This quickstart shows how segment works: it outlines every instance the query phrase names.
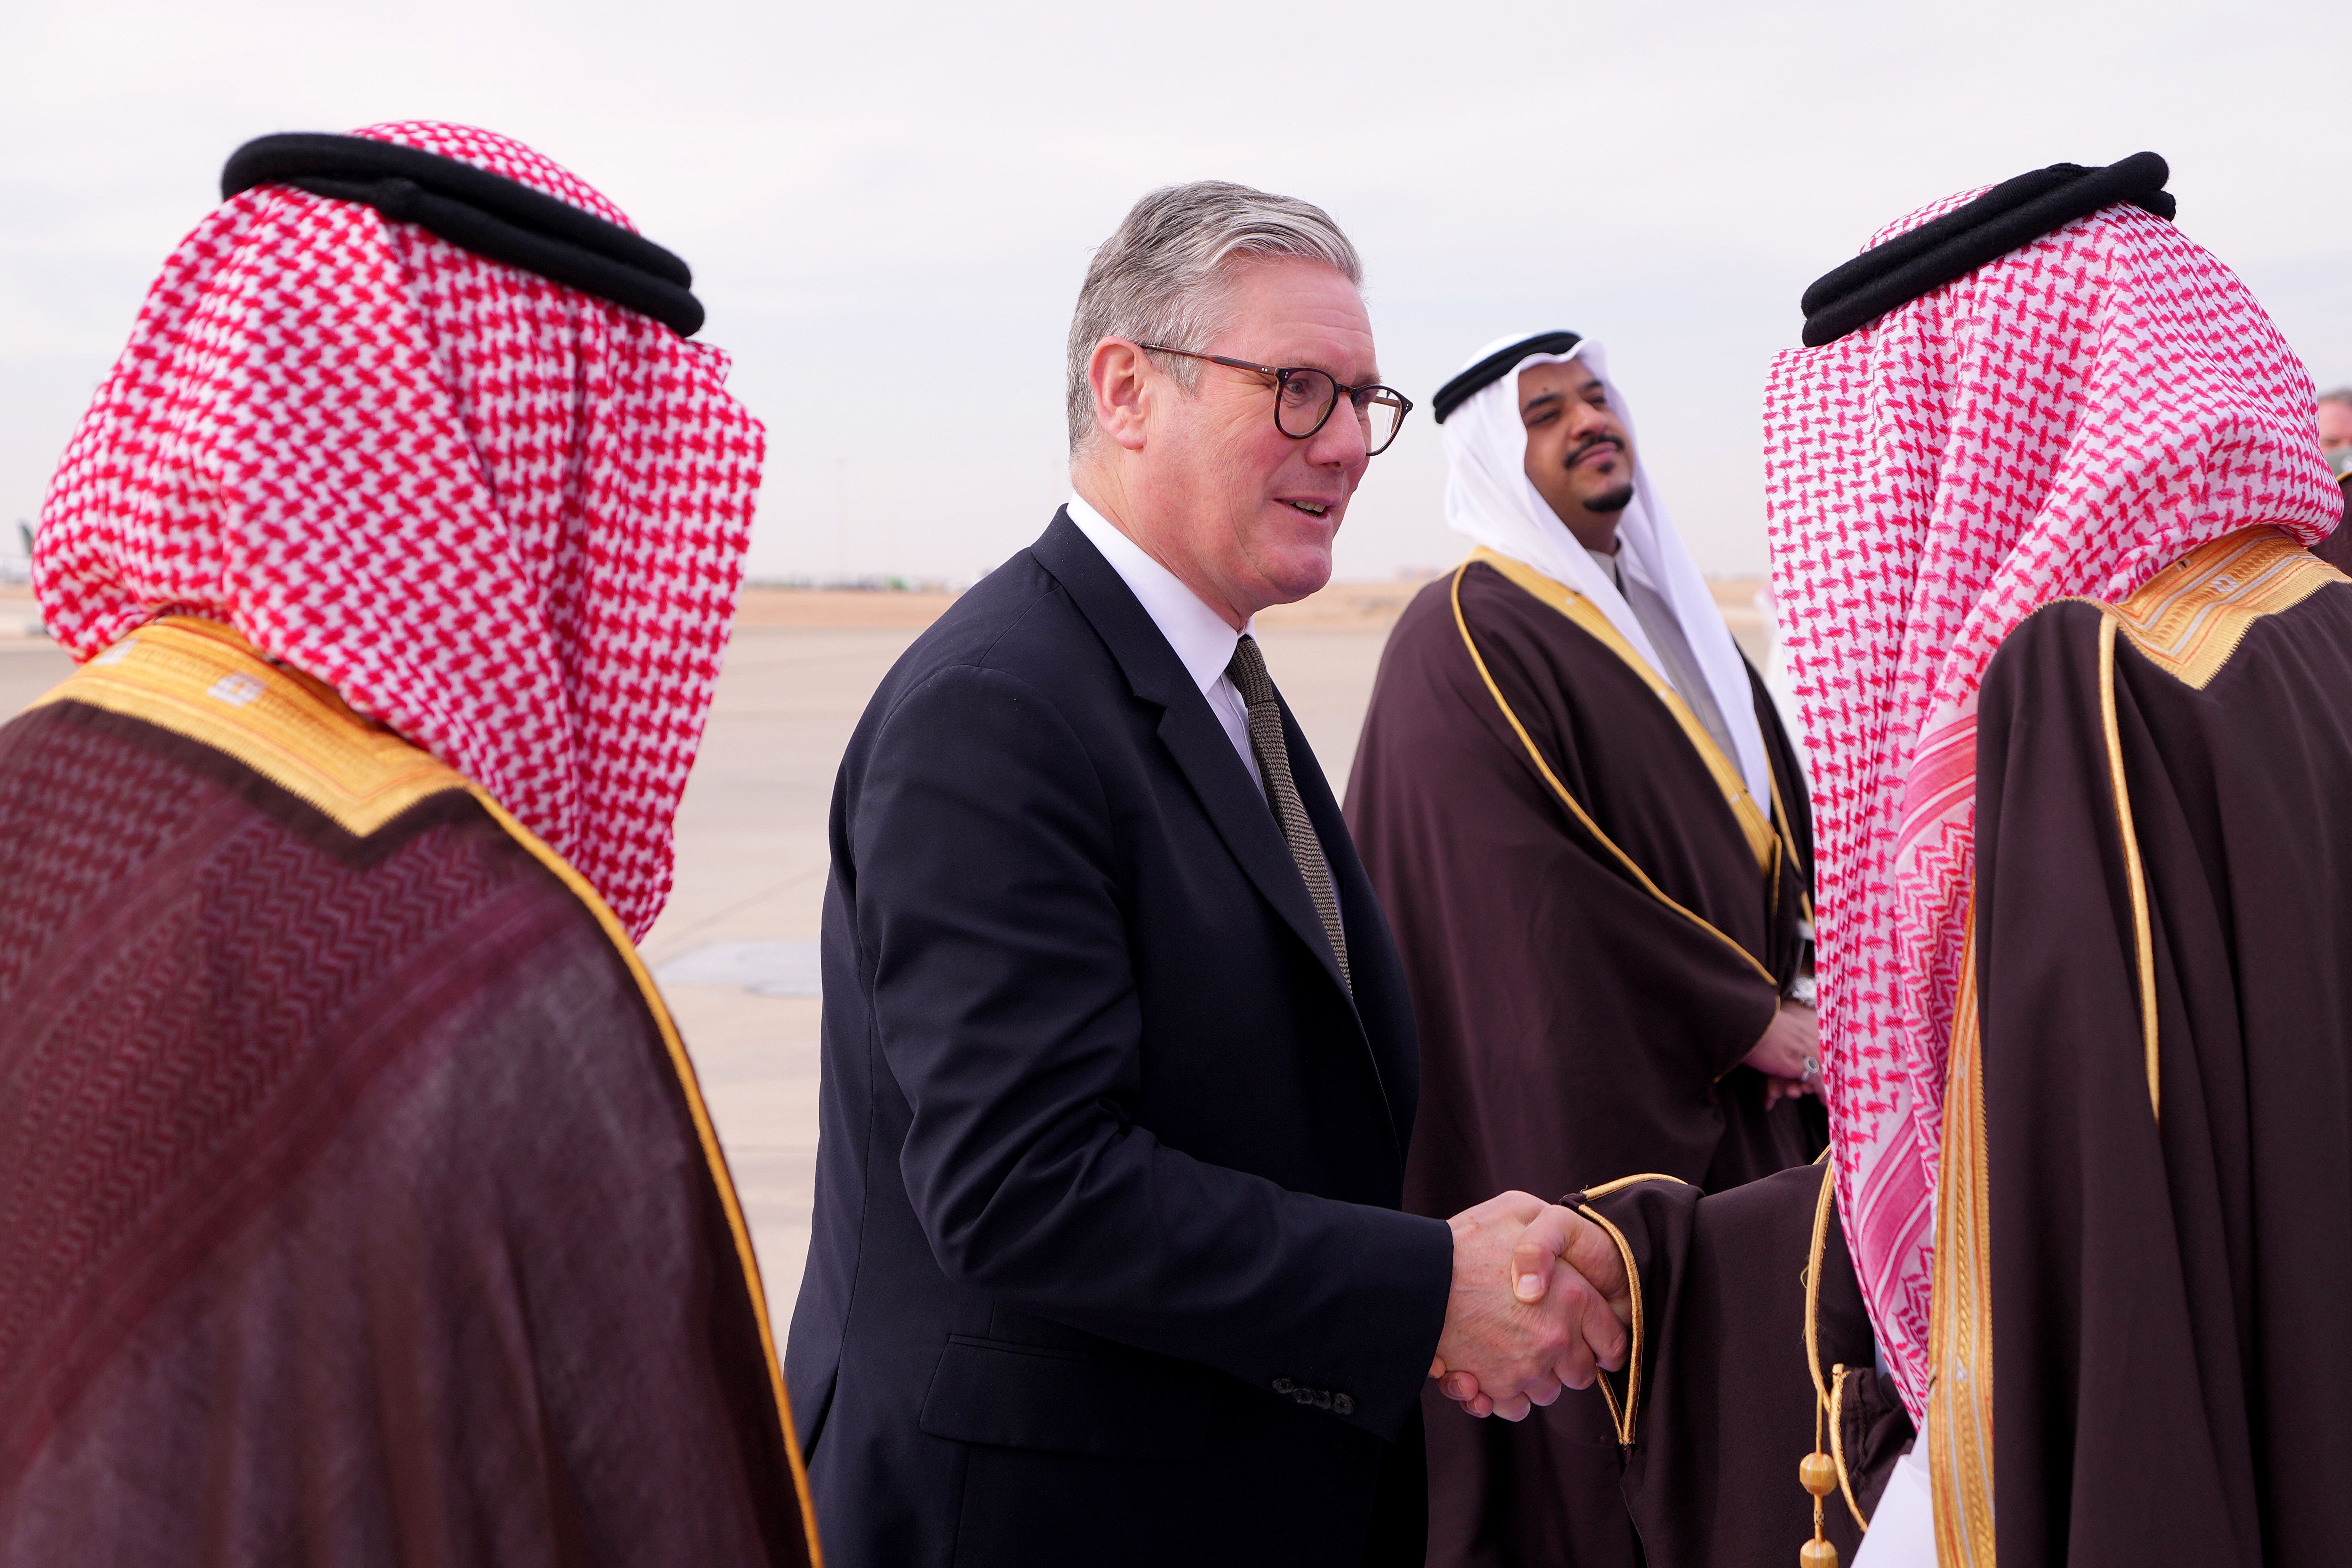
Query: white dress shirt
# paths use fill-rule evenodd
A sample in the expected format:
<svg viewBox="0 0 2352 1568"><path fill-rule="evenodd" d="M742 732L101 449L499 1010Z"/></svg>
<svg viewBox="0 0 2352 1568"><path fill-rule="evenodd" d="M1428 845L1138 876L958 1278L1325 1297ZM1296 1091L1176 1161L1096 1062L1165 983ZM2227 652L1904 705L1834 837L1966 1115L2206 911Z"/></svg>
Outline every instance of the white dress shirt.
<svg viewBox="0 0 2352 1568"><path fill-rule="evenodd" d="M1261 794L1265 788L1249 739L1246 706L1226 672L1241 635L1254 628L1254 619L1239 633L1176 576L1075 492L1066 503L1071 520L1105 558L1140 603L1202 694Z"/></svg>

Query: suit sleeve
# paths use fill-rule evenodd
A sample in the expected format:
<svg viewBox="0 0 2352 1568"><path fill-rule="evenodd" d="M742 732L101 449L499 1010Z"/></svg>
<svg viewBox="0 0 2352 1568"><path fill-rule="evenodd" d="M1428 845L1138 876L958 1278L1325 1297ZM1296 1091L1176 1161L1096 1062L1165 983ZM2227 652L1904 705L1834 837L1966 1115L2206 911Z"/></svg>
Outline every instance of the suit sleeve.
<svg viewBox="0 0 2352 1568"><path fill-rule="evenodd" d="M871 973L879 1051L913 1112L899 1163L932 1254L950 1277L1021 1308L1137 1347L1210 1364L1264 1390L1281 1379L1345 1394L1352 1423L1392 1437L1416 1402L1441 1328L1452 1271L1452 1235L1444 1222L1300 1194L1166 1146L1130 1116L1141 1076L1141 1022L1113 851L1110 805L1078 736L1035 689L1004 672L958 666L911 691L880 730L849 826L856 865L858 961Z"/></svg>

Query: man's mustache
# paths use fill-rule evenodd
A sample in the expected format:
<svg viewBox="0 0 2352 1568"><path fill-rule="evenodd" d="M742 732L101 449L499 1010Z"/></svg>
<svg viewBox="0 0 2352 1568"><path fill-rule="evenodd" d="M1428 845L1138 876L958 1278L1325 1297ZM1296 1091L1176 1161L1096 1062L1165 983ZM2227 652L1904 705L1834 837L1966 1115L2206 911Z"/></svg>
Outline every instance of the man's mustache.
<svg viewBox="0 0 2352 1568"><path fill-rule="evenodd" d="M1571 468L1586 455L1598 447L1606 446L1615 448L1622 456L1624 447L1622 438L1607 435L1601 435L1587 439L1564 456L1562 468Z"/></svg>

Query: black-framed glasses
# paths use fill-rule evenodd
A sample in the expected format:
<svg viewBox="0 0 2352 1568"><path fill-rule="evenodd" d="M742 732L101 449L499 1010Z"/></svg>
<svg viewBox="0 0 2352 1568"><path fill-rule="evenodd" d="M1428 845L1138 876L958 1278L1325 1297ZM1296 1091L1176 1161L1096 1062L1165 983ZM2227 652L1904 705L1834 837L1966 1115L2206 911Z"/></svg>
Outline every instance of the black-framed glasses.
<svg viewBox="0 0 2352 1568"><path fill-rule="evenodd" d="M1227 357L1139 343L1147 352L1187 357L1268 377L1276 392L1275 416L1277 428L1286 437L1303 441L1318 433L1328 421L1343 394L1349 399L1365 438L1368 456L1377 456L1391 445L1413 403L1393 389L1381 384L1351 386L1338 383L1328 373L1309 367L1275 367Z"/></svg>

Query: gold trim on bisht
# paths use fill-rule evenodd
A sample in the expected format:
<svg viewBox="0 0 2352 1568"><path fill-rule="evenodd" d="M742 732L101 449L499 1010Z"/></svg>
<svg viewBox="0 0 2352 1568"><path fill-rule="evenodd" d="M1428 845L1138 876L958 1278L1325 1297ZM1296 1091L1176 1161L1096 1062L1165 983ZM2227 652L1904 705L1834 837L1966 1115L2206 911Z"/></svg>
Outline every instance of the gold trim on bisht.
<svg viewBox="0 0 2352 1568"><path fill-rule="evenodd" d="M1523 563L1483 546L1472 552L1467 562L1487 565L1539 601L1558 610L1614 654L1665 705L1706 765L1725 801L1738 821L1761 873L1772 874L1784 849L1774 822L1751 796L1738 767L1722 751L1676 689L1647 663L1602 611L1587 597Z"/></svg>
<svg viewBox="0 0 2352 1568"><path fill-rule="evenodd" d="M389 729L358 715L324 682L264 658L235 628L196 616L172 616L143 626L96 657L31 706L73 701L142 721L223 752L313 805L356 836L371 835L420 801L453 790L470 795L512 840L547 868L577 898L604 932L643 996L684 1096L709 1173L721 1204L755 1312L768 1379L801 1511L812 1568L824 1565L807 1476L793 1425L757 1258L734 1184L682 1038L628 932L591 883L482 788Z"/></svg>
<svg viewBox="0 0 2352 1568"><path fill-rule="evenodd" d="M2119 632L2150 664L2194 689L2206 688L2228 663L2256 620L2292 608L2326 585L2347 580L2275 526L2257 525L2212 541L2184 556L2117 604L2101 604L2098 664L2104 736L2134 919L2135 957L2146 1076L2152 1114L2160 1113L2160 1049L2150 908L2124 763L2116 694L2116 646Z"/></svg>
<svg viewBox="0 0 2352 1568"><path fill-rule="evenodd" d="M799 1447L761 1272L745 1216L692 1063L677 1027L629 934L595 889L564 858L524 826L482 789L468 783L467 790L509 836L564 883L597 920L635 979L655 1020L693 1121L707 1165L722 1206L753 1305L774 1406L782 1425L783 1441L801 1511L811 1568L824 1568L805 1462Z"/></svg>
<svg viewBox="0 0 2352 1568"><path fill-rule="evenodd" d="M1645 1336L1644 1309L1640 1271L1629 1243L1621 1229L1591 1205L1591 1201L1641 1183L1664 1182L1687 1185L1678 1178L1655 1173L1625 1176L1570 1195L1575 1210L1602 1229L1615 1246L1628 1279L1630 1317L1628 1355L1623 1395L1620 1397L1604 1370L1596 1369L1596 1381L1610 1412L1621 1448L1630 1451L1636 1440Z"/></svg>
<svg viewBox="0 0 2352 1568"><path fill-rule="evenodd" d="M1995 1568L1994 1428L1988 1146L1972 899L1948 1062L1937 1205L1931 1340L1932 1379L1927 1412L1938 1562L1947 1568ZM2137 991L2151 1113L2160 1111L2160 1052L2150 908L2122 751L2116 685L2118 635L2158 668L2191 688L2203 689L2223 670L2255 621L2293 607L2346 576L2266 523L2244 529L2198 547L2116 604L2095 602L2102 615L2097 653L2103 735L2133 912Z"/></svg>
<svg viewBox="0 0 2352 1568"><path fill-rule="evenodd" d="M388 729L360 717L327 685L301 672L265 659L233 627L184 615L158 620L124 636L31 705L72 701L135 718L225 752L317 808L355 836L367 837L418 802L438 793L470 788L465 777Z"/></svg>
<svg viewBox="0 0 2352 1568"><path fill-rule="evenodd" d="M2277 527L2258 524L2211 542L2184 556L2119 603L2105 607L2142 655L2189 686L2202 689L2226 665L2254 620L2293 607L2326 584L2347 580L2342 573L2311 553Z"/></svg>
<svg viewBox="0 0 2352 1568"><path fill-rule="evenodd" d="M1779 982L1755 955L1704 918L1670 898L1629 855L1602 831L1550 766L1496 684L1468 627L1460 597L1461 580L1467 568L1486 553L1482 551L1455 569L1451 584L1452 606L1460 636L1484 684L1545 783L1582 827L1651 896L1735 952L1769 984L1778 988ZM1500 568L1508 559L1496 556L1491 563Z"/></svg>
<svg viewBox="0 0 2352 1568"><path fill-rule="evenodd" d="M1819 1343L1820 1287L1830 1223L1833 1212L1835 1179L1824 1152L1814 1163L1822 1173L1810 1238L1804 1281L1805 1304L1804 1338L1808 1368L1816 1394L1814 1457L1829 1458L1830 1470L1858 1528L1866 1534L1870 1523L1860 1509L1843 1449L1842 1432L1843 1389L1850 1369L1839 1363L1826 1380L1822 1370ZM1828 1420L1828 1454L1821 1454L1822 1417ZM1822 1539L1819 1503L1826 1489L1816 1496L1816 1540ZM1814 1479L1808 1468L1807 1482Z"/></svg>
<svg viewBox="0 0 2352 1568"><path fill-rule="evenodd" d="M1927 1416L1937 1563L1944 1568L1995 1568L1993 1363L1986 1120L1975 966L1975 913L1972 897L1948 1067L1937 1203L1931 1322L1931 1375Z"/></svg>
<svg viewBox="0 0 2352 1568"><path fill-rule="evenodd" d="M2150 908L2122 752L2115 687L2116 635L2121 621L2111 612L2100 620L2098 656L2103 731L2134 920L2135 952L2146 1078L2153 1116L2160 1113L2160 1068L2159 1032Z"/></svg>

